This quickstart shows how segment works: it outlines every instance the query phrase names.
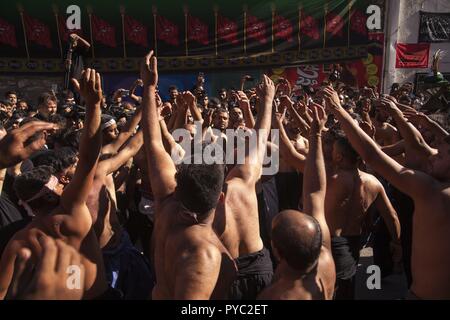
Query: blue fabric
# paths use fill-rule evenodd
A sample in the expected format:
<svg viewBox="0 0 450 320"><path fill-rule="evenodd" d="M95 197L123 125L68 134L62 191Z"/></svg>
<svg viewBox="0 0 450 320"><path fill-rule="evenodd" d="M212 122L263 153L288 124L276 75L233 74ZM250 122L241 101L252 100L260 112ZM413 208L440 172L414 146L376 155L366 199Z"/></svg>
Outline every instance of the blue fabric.
<svg viewBox="0 0 450 320"><path fill-rule="evenodd" d="M121 240L115 248L103 249L103 255L107 279L109 284L112 288L120 290L123 294L124 299L134 300L149 299L155 282L151 266L146 257L133 246L127 233L123 230Z"/></svg>

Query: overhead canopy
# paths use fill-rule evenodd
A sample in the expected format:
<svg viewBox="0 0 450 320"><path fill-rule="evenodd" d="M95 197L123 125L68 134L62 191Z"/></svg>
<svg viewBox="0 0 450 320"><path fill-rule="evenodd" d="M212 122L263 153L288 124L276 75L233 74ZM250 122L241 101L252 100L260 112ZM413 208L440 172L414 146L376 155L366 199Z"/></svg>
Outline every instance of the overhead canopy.
<svg viewBox="0 0 450 320"><path fill-rule="evenodd" d="M66 10L69 5L78 5L81 10L81 31L76 31L93 44L94 51L89 54L100 69L117 70L135 69L137 65L136 59L152 48L156 50L163 70L200 68L243 67L267 65L307 63L317 61L332 61L358 58L367 55L368 31L365 24L367 18L366 9L374 1L364 0L317 0L303 1L281 0L270 2L258 0L239 1L227 0L206 1L194 0L159 0L151 2L143 0L126 1L114 0L96 2L85 0L63 0L54 5L54 0L23 0L19 9L17 3L1 1L0 6L0 70L19 71L57 71L62 68L61 62L67 47Z"/></svg>

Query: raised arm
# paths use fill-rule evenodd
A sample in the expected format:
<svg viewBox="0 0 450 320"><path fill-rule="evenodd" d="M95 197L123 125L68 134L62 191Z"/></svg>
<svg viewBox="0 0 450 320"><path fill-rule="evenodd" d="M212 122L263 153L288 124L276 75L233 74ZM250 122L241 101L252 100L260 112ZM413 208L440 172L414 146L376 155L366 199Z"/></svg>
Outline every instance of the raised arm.
<svg viewBox="0 0 450 320"><path fill-rule="evenodd" d="M190 111L194 121L197 122L203 122L203 119L200 111L198 107L197 106L196 97L189 91L187 91L182 93L183 100L185 101Z"/></svg>
<svg viewBox="0 0 450 320"><path fill-rule="evenodd" d="M140 105L136 110L136 111L132 118L127 123L122 130L116 140L102 148L102 154L115 154L131 136L133 136L137 126L141 120L142 116L142 108Z"/></svg>
<svg viewBox="0 0 450 320"><path fill-rule="evenodd" d="M103 94L102 91L100 74L93 69L88 69L82 72L80 83L76 79L72 79L75 88L86 102L86 113L84 127L80 142L79 153L79 160L75 174L70 183L64 191L61 197L61 203L65 209L75 209L85 204L93 182L101 149L101 131L100 127L101 117L101 103Z"/></svg>
<svg viewBox="0 0 450 320"><path fill-rule="evenodd" d="M230 172L227 179L238 178L251 185L256 183L260 177L262 172L262 166L264 154L266 150L267 140L271 125L273 99L275 94L275 87L272 81L268 76L264 75L263 80L258 89L261 104L253 133L257 141L255 149L250 147L248 152L245 157L244 162L245 163L236 165Z"/></svg>
<svg viewBox="0 0 450 320"><path fill-rule="evenodd" d="M401 242L400 235L401 237L401 228L399 220L397 214L390 201L381 183L380 182L378 186L379 190L375 203L376 207L379 213L383 219L387 227L391 237L391 244L392 256L395 263L400 263L402 255Z"/></svg>
<svg viewBox="0 0 450 320"><path fill-rule="evenodd" d="M430 118L426 115L425 114L410 110L405 110L404 113L405 117L412 123L417 126L419 125L425 128L426 128L432 132L438 140L444 138L450 134L435 121Z"/></svg>
<svg viewBox="0 0 450 320"><path fill-rule="evenodd" d="M422 196L430 191L434 180L429 176L421 172L404 167L381 151L377 144L360 128L346 111L341 106L337 93L332 88L328 87L324 91L327 105L331 110L340 123L341 127L344 131L350 142L355 149L365 162L371 166L376 171L400 190L412 197L418 196Z"/></svg>
<svg viewBox="0 0 450 320"><path fill-rule="evenodd" d="M303 179L303 198L304 212L312 216L318 221L321 228L323 246L331 250L331 238L329 229L325 217L326 174L325 165L323 156L321 135L327 119L324 109L320 105L315 105L313 112L313 121L311 125L309 144L309 151L306 162Z"/></svg>
<svg viewBox="0 0 450 320"><path fill-rule="evenodd" d="M133 84L131 88L130 87L129 97L133 100L138 104L140 105L142 102L142 97L137 96L135 93L136 90L138 86L142 86L143 84L141 79L137 79Z"/></svg>
<svg viewBox="0 0 450 320"><path fill-rule="evenodd" d="M152 50L145 58L141 65L141 78L144 84L144 90L142 106L143 110L143 117L142 121L144 137L144 144L146 153L147 165L150 180L153 193L156 201L160 201L174 192L176 185L175 177L176 169L174 164L169 154L165 151L162 139L156 102L156 88L158 81L157 59L153 54Z"/></svg>
<svg viewBox="0 0 450 320"><path fill-rule="evenodd" d="M242 91L238 91L236 95L237 100L239 104L239 106L243 112L243 117L247 128L251 129L255 127L255 120L251 111L250 102L246 94Z"/></svg>
<svg viewBox="0 0 450 320"><path fill-rule="evenodd" d="M383 98L380 103L385 107L387 112L392 116L401 135L405 141L405 152L406 156L412 157L421 159L422 161L426 161L429 156L433 154L432 148L427 144L418 130L410 123L408 123L401 110L391 100Z"/></svg>
<svg viewBox="0 0 450 320"><path fill-rule="evenodd" d="M143 144L143 135L142 130L139 130L137 134L131 138L127 142L119 151L118 153L114 155L110 158L102 161L98 164L98 168L96 174L99 175L108 175L116 171L125 164L126 164L129 159L135 156L142 146Z"/></svg>
<svg viewBox="0 0 450 320"><path fill-rule="evenodd" d="M280 151L281 155L286 162L297 170L304 172L306 159L303 155L298 152L293 145L288 137L284 127L283 122L284 115L279 115L275 114L272 124L274 128L279 130L280 142Z"/></svg>
<svg viewBox="0 0 450 320"><path fill-rule="evenodd" d="M183 148L178 144L168 130L165 122L164 119L160 119L159 121L161 129L161 133L163 142L163 144L167 153L171 155L175 154L178 160L179 159L183 159L185 152Z"/></svg>
<svg viewBox="0 0 450 320"><path fill-rule="evenodd" d="M85 48L86 51L90 49L91 46L89 42L84 39L80 36L74 33L70 35L71 39L72 39L77 42L77 46Z"/></svg>

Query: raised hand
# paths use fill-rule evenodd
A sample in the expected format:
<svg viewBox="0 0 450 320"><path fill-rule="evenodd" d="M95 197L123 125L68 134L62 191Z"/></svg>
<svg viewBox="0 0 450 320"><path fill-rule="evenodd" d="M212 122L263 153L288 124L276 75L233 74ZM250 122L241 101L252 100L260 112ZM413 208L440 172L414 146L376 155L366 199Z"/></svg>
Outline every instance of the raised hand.
<svg viewBox="0 0 450 320"><path fill-rule="evenodd" d="M325 125L327 121L327 116L324 108L318 104L314 103L312 106L313 118L310 131L312 132L310 133L319 133L319 134L325 129Z"/></svg>
<svg viewBox="0 0 450 320"><path fill-rule="evenodd" d="M268 99L273 100L273 99L275 95L275 86L273 82L267 75L263 75L263 78L261 84L257 86L257 94L260 99L261 100Z"/></svg>
<svg viewBox="0 0 450 320"><path fill-rule="evenodd" d="M288 80L280 77L279 82L276 87L276 91L277 95L286 95L290 96L291 92L291 86Z"/></svg>
<svg viewBox="0 0 450 320"><path fill-rule="evenodd" d="M93 69L88 68L82 72L80 82L76 79L72 78L72 82L75 88L83 98L86 102L88 107L100 106L103 96L101 84L101 79L100 74Z"/></svg>
<svg viewBox="0 0 450 320"><path fill-rule="evenodd" d="M323 97L324 97L327 108L330 108L331 110L335 110L340 108L341 106L340 100L338 95L336 91L331 87L327 86L329 87L325 87L323 91Z"/></svg>
<svg viewBox="0 0 450 320"><path fill-rule="evenodd" d="M381 106L385 107L387 111L395 111L399 110L394 101L390 99L386 98L388 97L384 97L380 99Z"/></svg>
<svg viewBox="0 0 450 320"><path fill-rule="evenodd" d="M82 258L80 254L72 247L66 244L61 240L55 240L51 237L43 236L39 239L39 243L42 248L41 254L37 259L36 265L33 265L31 258L31 251L25 248L21 249L16 258L13 278L8 295L9 298L15 299L38 300L80 300L84 292L84 280L85 272L84 267L81 262ZM70 272L73 272L73 282L69 278Z"/></svg>
<svg viewBox="0 0 450 320"><path fill-rule="evenodd" d="M239 107L243 109L246 108L250 108L250 101L247 96L243 91L239 91L233 95L235 96L235 97L238 103L239 103Z"/></svg>
<svg viewBox="0 0 450 320"><path fill-rule="evenodd" d="M287 108L292 108L294 104L290 98L289 96L285 95L279 97L280 101L280 106L278 107Z"/></svg>
<svg viewBox="0 0 450 320"><path fill-rule="evenodd" d="M185 91L184 93L183 91L180 98L182 98L184 102L188 105L192 105L192 104L196 103L196 97L189 91Z"/></svg>
<svg viewBox="0 0 450 320"><path fill-rule="evenodd" d="M17 129L12 131L3 138L0 142L0 169L11 167L24 160L29 158L34 153L42 149L46 143L47 132L58 128L55 124L37 121L32 121Z"/></svg>
<svg viewBox="0 0 450 320"><path fill-rule="evenodd" d="M141 78L145 87L151 87L156 88L156 87L158 83L158 79L157 60L154 54L153 50L152 50L145 56L143 61L141 64L140 70Z"/></svg>

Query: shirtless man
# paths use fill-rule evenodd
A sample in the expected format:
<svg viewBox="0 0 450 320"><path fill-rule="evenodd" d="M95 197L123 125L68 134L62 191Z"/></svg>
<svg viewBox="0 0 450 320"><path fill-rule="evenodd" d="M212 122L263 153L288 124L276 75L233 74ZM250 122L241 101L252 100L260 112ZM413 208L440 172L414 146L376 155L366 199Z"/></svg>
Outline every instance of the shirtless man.
<svg viewBox="0 0 450 320"><path fill-rule="evenodd" d="M338 134L333 145L332 157L333 171L327 178L327 190L325 202L325 212L327 223L330 229L333 258L335 262L337 279L335 296L335 300L354 300L354 284L360 249L362 226L367 213L373 203L378 212L384 220L391 235L391 246L394 263L399 263L401 258L400 233L400 224L396 213L386 194L383 186L377 178L370 174L358 169L358 155L344 136Z"/></svg>
<svg viewBox="0 0 450 320"><path fill-rule="evenodd" d="M148 171L155 203L155 226L153 236L154 260L157 282L152 294L153 299L225 299L236 270L233 261L212 228L217 203L223 196L222 190L224 174L223 165L182 164L177 171L171 158L164 148L156 103L156 88L158 81L157 61L152 51L145 58L141 66L141 78L144 82L143 111L144 144L147 156Z"/></svg>
<svg viewBox="0 0 450 320"><path fill-rule="evenodd" d="M401 252L399 241L400 233L400 225L396 214L380 182L373 176L358 169L358 157L344 137L328 130L326 134L329 146L324 154L327 165L327 188L325 204L326 219L330 229L333 258L336 264L337 282L337 287L335 299L353 299L354 293L354 278L359 257L361 228L365 216L371 204L375 203L376 207L386 222L393 241L392 245L395 261L398 262ZM281 153L286 156L289 162L302 172L305 172L305 156L297 152L294 147L289 141L281 122L276 126L280 128Z"/></svg>
<svg viewBox="0 0 450 320"><path fill-rule="evenodd" d="M377 109L375 115L372 119L372 123L375 128L375 139L379 145L384 146L392 145L399 141L400 137L397 129L392 125L388 123L389 115L385 112L383 110Z"/></svg>
<svg viewBox="0 0 450 320"><path fill-rule="evenodd" d="M130 158L134 157L142 146L143 142L143 136L141 130L134 137L130 138L124 146L120 149L118 153L108 158L99 161L95 175L93 184L88 197L87 204L93 219L93 228L99 240L99 245L102 250L108 283L114 288L120 290L123 294L124 299L146 299L150 294L154 281L150 269L150 265L141 252L136 249L131 242L128 234L123 228L119 221L117 204L116 191L113 177L113 173L120 169Z"/></svg>
<svg viewBox="0 0 450 320"><path fill-rule="evenodd" d="M263 158L271 125L272 104L275 93L274 83L265 75L263 81L258 88L258 93L261 105L253 133L257 138L257 146L249 151L245 156L244 163L235 165L226 178L224 189L225 196L224 201L219 203L214 226L216 231L238 266L238 278L233 285L230 293L232 299L255 299L258 293L265 287L270 284L273 274L273 267L269 252L264 246L260 234L257 198L255 190L256 184L261 177Z"/></svg>
<svg viewBox="0 0 450 320"><path fill-rule="evenodd" d="M446 137L443 142L438 148L438 153L429 158L429 165L426 172L404 167L382 152L375 142L360 129L341 106L336 92L331 87L324 90L327 104L340 123L353 147L360 155L364 161L401 191L413 198L415 207L413 219L412 246L412 283L409 294L409 298L429 299L450 299L450 257L445 253L450 252L450 217L447 212L450 205L450 137Z"/></svg>
<svg viewBox="0 0 450 320"><path fill-rule="evenodd" d="M320 107L316 107L309 140L310 145L303 182L303 195L304 213L293 210L282 211L272 222L272 246L279 263L276 269L273 283L259 295L259 299L283 300L287 299L292 300L332 300L336 277L335 268L331 252L331 245L330 234L325 217L326 174L322 149L321 134L326 122L325 111Z"/></svg>
<svg viewBox="0 0 450 320"><path fill-rule="evenodd" d="M92 229L92 218L86 205L86 201L93 181L101 146L100 117L101 113L100 104L102 93L100 75L92 69L88 69L83 72L80 82L73 80L74 85L87 103L85 127L81 139L78 165L72 181L63 191L53 188L57 183L57 178L51 175L51 172L43 167L38 167L16 178L15 189L19 198L35 215L32 221L22 230L15 234L8 244L2 256L0 263L0 298L4 298L12 278L15 259L20 249L24 247L29 248L32 252L32 260L35 261L40 255L42 248L38 240L43 234L62 240L81 252L86 258L81 260L86 270L85 285L85 298L95 298L108 291L104 273L103 261L97 239Z"/></svg>

